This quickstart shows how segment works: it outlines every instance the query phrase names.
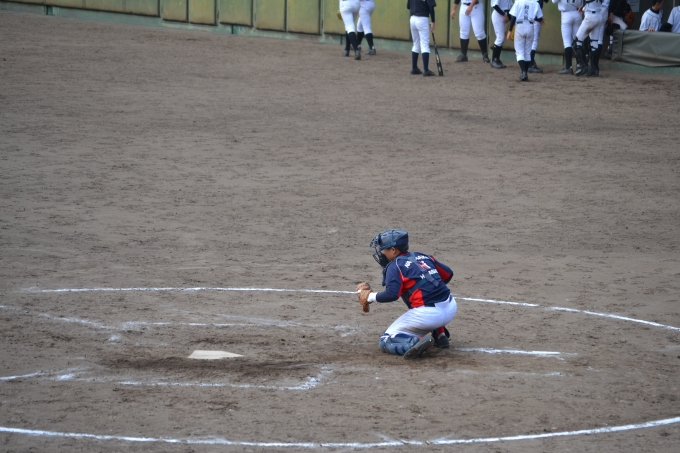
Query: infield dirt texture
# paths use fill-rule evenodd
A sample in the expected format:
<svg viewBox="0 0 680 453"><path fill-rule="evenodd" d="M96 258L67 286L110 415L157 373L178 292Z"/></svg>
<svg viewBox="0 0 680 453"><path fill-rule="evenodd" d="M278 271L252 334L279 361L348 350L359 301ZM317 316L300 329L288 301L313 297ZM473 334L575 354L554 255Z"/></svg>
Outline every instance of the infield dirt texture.
<svg viewBox="0 0 680 453"><path fill-rule="evenodd" d="M556 66L520 85L514 61L497 71L475 59L461 66L442 55L445 78L409 76L410 53L383 50L360 61L341 57L341 47L307 40L287 41L2 13L0 17L0 446L2 452L235 452L239 451L580 452L680 451L680 423L587 435L561 435L575 431L636 425L680 417L680 155L678 151L679 77L602 70L601 79L558 77ZM378 306L363 315L354 296L342 293L207 291L38 292L47 289L236 287L351 291L361 279L380 287L380 271L367 244L385 227L408 229L413 250L432 253L456 271L451 286L460 308L451 325L452 347L412 362L382 353L377 346L380 333L406 309L401 302ZM224 350L244 357L210 362L186 359L195 350ZM538 304L534 306L479 302L473 298ZM534 439L492 441L517 435L545 435ZM474 443L441 444L464 439L481 440ZM585 313L620 315L628 320Z"/></svg>

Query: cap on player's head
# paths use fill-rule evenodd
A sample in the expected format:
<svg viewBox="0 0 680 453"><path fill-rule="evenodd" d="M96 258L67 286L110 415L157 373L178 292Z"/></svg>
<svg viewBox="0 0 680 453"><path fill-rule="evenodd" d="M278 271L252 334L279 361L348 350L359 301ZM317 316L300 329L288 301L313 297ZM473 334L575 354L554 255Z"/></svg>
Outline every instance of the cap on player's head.
<svg viewBox="0 0 680 453"><path fill-rule="evenodd" d="M664 0L652 0L652 6L654 6L658 4L663 4L664 2Z"/></svg>
<svg viewBox="0 0 680 453"><path fill-rule="evenodd" d="M387 266L388 262L387 258L380 251L394 247L403 252L408 251L409 244L408 243L408 232L404 230L392 229L386 229L386 230L376 235L371 242L370 246L375 249L375 253L372 255L376 261L383 267Z"/></svg>

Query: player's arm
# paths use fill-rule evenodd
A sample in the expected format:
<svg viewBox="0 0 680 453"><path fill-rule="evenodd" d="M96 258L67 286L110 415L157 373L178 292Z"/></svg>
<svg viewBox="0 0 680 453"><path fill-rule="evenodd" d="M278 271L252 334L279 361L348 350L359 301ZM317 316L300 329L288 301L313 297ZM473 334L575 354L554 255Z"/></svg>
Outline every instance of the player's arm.
<svg viewBox="0 0 680 453"><path fill-rule="evenodd" d="M374 302L385 303L396 301L401 296L402 290L402 276L395 261L388 265L385 278L385 290L380 292L371 292L368 297L368 302L370 303Z"/></svg>
<svg viewBox="0 0 680 453"><path fill-rule="evenodd" d="M454 2L452 5L451 13L450 15L451 19L455 19L458 6L460 4L460 0L454 0Z"/></svg>
<svg viewBox="0 0 680 453"><path fill-rule="evenodd" d="M428 0L428 5L431 18L431 22L430 27L431 32L434 32L435 26L435 9L434 9L436 5L435 0Z"/></svg>

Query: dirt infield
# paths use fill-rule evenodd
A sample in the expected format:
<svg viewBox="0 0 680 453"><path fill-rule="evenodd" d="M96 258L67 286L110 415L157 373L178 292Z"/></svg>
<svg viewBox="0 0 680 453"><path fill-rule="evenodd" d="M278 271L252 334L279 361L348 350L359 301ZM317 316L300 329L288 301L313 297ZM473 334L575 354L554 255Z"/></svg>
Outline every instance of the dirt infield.
<svg viewBox="0 0 680 453"><path fill-rule="evenodd" d="M679 87L677 77L602 70L599 80L558 76L556 66L520 85L513 61L506 70L493 70L479 60L460 65L443 55L446 78L409 76L409 53L383 50L358 62L340 56L341 48L307 40L287 41L0 13L0 450L8 452L170 451L485 451L676 452L680 449L680 168L677 129ZM386 226L408 229L414 250L432 253L456 271L451 287L458 299L459 313L450 326L453 347L412 362L380 352L378 335L405 309L401 302L380 306L364 315L350 292L361 279L380 286L380 269L370 256L369 240ZM210 362L186 359L193 350L225 350L245 357ZM128 290L68 292L44 291L75 288ZM245 291L232 289L284 289L296 291Z"/></svg>

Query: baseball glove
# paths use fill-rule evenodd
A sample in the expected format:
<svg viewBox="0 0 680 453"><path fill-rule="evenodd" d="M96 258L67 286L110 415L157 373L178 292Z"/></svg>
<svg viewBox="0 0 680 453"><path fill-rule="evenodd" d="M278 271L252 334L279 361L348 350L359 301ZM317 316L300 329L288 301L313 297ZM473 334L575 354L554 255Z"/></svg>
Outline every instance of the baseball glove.
<svg viewBox="0 0 680 453"><path fill-rule="evenodd" d="M370 310L370 305L367 299L372 290L370 286L367 282L363 282L358 284L356 290L360 292L357 294L359 302L362 306L363 312L368 313Z"/></svg>
<svg viewBox="0 0 680 453"><path fill-rule="evenodd" d="M337 15L337 16L339 20L343 20L342 15L340 11L341 10L338 10Z"/></svg>

